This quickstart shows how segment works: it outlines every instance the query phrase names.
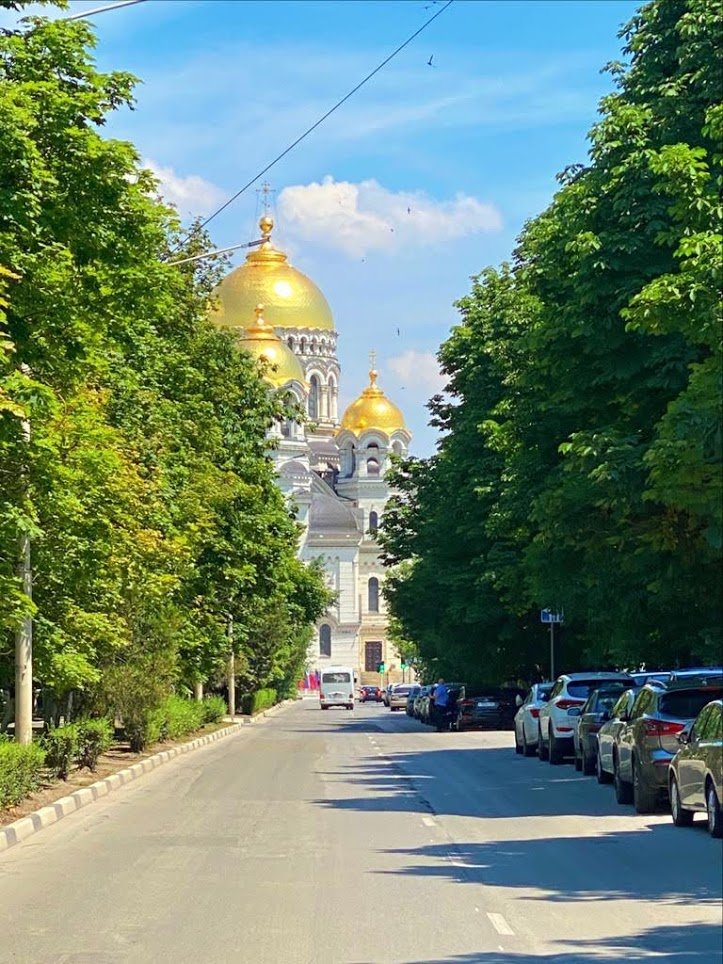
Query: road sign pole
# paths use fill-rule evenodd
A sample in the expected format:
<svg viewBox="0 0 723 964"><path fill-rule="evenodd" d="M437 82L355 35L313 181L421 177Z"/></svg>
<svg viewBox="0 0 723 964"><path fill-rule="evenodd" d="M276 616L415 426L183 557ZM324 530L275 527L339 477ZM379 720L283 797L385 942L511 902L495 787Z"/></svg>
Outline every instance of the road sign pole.
<svg viewBox="0 0 723 964"><path fill-rule="evenodd" d="M555 663L554 642L555 644L554 635L554 629L555 623L550 621L550 680L555 681Z"/></svg>

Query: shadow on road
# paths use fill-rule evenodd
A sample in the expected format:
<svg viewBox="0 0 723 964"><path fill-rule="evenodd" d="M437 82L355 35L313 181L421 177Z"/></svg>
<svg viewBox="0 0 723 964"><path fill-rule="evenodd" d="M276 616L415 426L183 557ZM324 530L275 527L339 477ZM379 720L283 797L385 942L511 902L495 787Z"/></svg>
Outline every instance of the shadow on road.
<svg viewBox="0 0 723 964"><path fill-rule="evenodd" d="M558 942L561 950L550 954L534 954L507 952L480 952L443 958L413 959L404 964L503 964L582 964L592 961L625 962L649 961L654 958L657 964L704 964L712 964L721 960L723 953L722 929L718 926L703 923L681 926L666 926L649 929L634 935L601 939L591 942L582 940Z"/></svg>

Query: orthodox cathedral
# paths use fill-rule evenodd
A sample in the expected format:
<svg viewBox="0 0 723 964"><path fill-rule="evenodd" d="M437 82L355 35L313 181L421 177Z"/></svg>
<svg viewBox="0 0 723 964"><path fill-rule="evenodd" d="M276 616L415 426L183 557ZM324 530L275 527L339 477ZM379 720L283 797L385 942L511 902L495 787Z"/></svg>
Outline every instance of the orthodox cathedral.
<svg viewBox="0 0 723 964"><path fill-rule="evenodd" d="M308 671L320 670L326 664L355 666L361 681L378 682L377 667L382 660L394 679L400 657L387 637L387 618L381 588L384 577L376 536L389 492L385 478L390 452L406 456L411 437L401 412L378 386L373 361L368 384L340 417L338 407L341 369L337 357L337 333L329 304L316 284L289 263L287 255L272 244L273 221L267 214L260 219L261 243L219 284L213 322L237 332L241 347L269 364L267 376L274 388L288 391L307 415L304 425L290 419L274 426L270 433L275 443L271 453L280 487L297 510L299 524L303 526L299 554L305 560L320 559L336 599L317 627L308 658Z"/></svg>

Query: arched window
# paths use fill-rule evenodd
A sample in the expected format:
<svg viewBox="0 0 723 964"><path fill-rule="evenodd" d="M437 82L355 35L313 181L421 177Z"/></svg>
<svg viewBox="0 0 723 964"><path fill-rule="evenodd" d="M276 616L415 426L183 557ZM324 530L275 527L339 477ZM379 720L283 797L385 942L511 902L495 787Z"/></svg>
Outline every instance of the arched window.
<svg viewBox="0 0 723 964"><path fill-rule="evenodd" d="M305 337L301 337L299 344L299 351L301 355L307 355L307 341Z"/></svg>
<svg viewBox="0 0 723 964"><path fill-rule="evenodd" d="M308 411L310 419L315 419L319 417L320 385L318 376L312 375L309 382L310 386L309 393Z"/></svg>
<svg viewBox="0 0 723 964"><path fill-rule="evenodd" d="M393 452L397 455L403 455L403 450L401 442L397 439L392 446Z"/></svg>
<svg viewBox="0 0 723 964"><path fill-rule="evenodd" d="M287 339L287 343L289 348L293 351L294 347L294 338L290 335Z"/></svg>
<svg viewBox="0 0 723 964"><path fill-rule="evenodd" d="M369 515L369 531L371 535L376 535L378 531L378 516L377 512L372 510Z"/></svg>
<svg viewBox="0 0 723 964"><path fill-rule="evenodd" d="M378 476L380 473L380 463L374 458L368 458L367 461L367 474L370 476Z"/></svg>
<svg viewBox="0 0 723 964"><path fill-rule="evenodd" d="M369 578L368 587L368 611L375 613L379 612L379 580L375 577Z"/></svg>
<svg viewBox="0 0 723 964"><path fill-rule="evenodd" d="M331 657L331 627L327 624L322 624L319 629L319 654L323 657Z"/></svg>
<svg viewBox="0 0 723 964"><path fill-rule="evenodd" d="M331 419L336 420L338 416L338 392L336 380L333 375L329 375L328 381L329 415Z"/></svg>

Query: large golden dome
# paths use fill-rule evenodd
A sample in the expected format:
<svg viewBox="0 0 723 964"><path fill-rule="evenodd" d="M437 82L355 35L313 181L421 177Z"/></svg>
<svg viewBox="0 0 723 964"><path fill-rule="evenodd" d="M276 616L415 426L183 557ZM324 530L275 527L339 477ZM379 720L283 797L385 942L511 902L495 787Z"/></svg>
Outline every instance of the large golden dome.
<svg viewBox="0 0 723 964"><path fill-rule="evenodd" d="M255 322L245 329L239 340L239 345L248 352L257 360L262 360L268 364L264 376L274 387L280 387L293 380L305 385L304 371L298 359L291 350L276 334L263 317L264 305L257 305L255 309Z"/></svg>
<svg viewBox="0 0 723 964"><path fill-rule="evenodd" d="M308 277L288 263L287 255L273 246L270 239L273 223L271 218L264 216L259 222L263 243L248 254L244 263L232 271L220 284L215 292L219 300L218 308L210 315L215 323L230 328L247 327L257 304L264 303L267 323L273 327L333 330L334 324L330 308L322 292Z"/></svg>
<svg viewBox="0 0 723 964"><path fill-rule="evenodd" d="M389 435L398 430L406 429L405 420L399 408L387 398L383 391L377 386L376 381L378 374L373 368L369 373L370 383L358 398L347 407L341 422L341 430L348 430L358 435L367 430L379 430Z"/></svg>

